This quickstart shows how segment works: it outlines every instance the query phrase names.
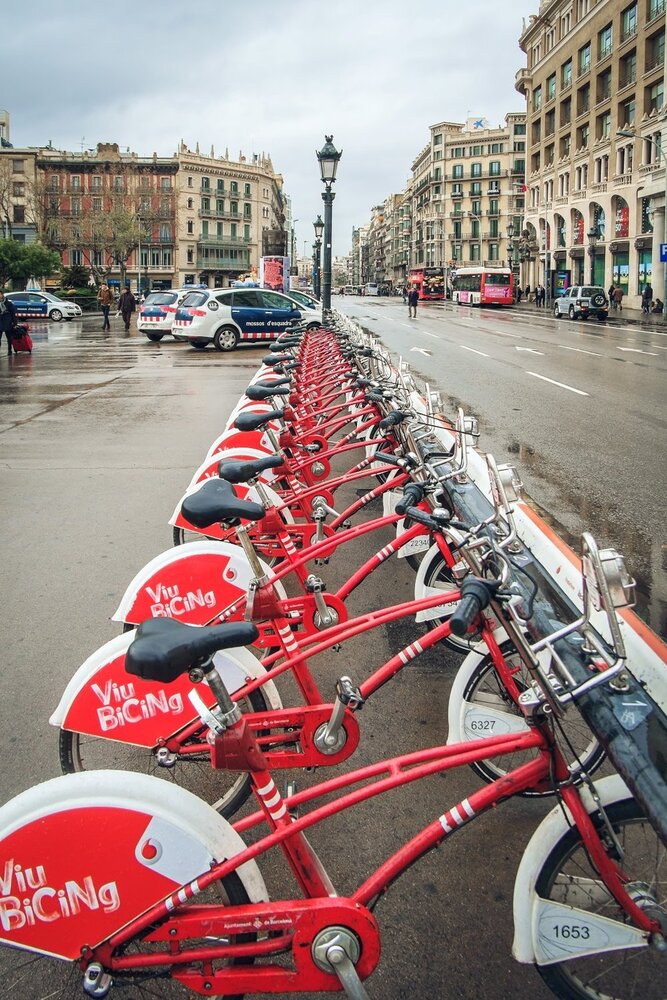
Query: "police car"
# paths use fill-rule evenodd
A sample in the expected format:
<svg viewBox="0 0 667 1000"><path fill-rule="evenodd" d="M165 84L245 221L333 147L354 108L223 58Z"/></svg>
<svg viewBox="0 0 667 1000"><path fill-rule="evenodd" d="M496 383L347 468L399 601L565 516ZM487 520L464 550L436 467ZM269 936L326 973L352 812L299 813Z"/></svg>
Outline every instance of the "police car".
<svg viewBox="0 0 667 1000"><path fill-rule="evenodd" d="M309 309L298 304L287 295L261 288L238 287L226 289L201 289L190 292L183 300L177 310L172 329L174 335L185 336L196 349L203 349L211 342L218 351L231 351L241 342L255 342L275 339L288 328L304 319L308 329L316 328L322 325L322 311Z"/></svg>
<svg viewBox="0 0 667 1000"><path fill-rule="evenodd" d="M17 291L5 294L6 299L12 301L16 308L17 317L29 319L49 319L56 322L78 318L82 317L82 308L75 303L60 299L48 292L36 291Z"/></svg>
<svg viewBox="0 0 667 1000"><path fill-rule="evenodd" d="M300 289L291 289L286 294L299 304L304 306L309 309L313 309L321 311L321 302L306 292Z"/></svg>
<svg viewBox="0 0 667 1000"><path fill-rule="evenodd" d="M145 334L149 340L157 342L161 340L165 334L173 332L172 328L178 307L188 293L193 290L192 286L180 289L157 290L149 293L142 304L137 319L137 329ZM174 339L187 340L183 337L177 337Z"/></svg>

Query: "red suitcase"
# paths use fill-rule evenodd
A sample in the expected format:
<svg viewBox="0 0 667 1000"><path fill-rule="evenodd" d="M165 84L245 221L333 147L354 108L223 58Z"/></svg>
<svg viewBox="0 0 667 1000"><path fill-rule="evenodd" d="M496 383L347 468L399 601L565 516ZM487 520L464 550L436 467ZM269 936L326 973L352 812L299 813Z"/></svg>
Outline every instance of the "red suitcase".
<svg viewBox="0 0 667 1000"><path fill-rule="evenodd" d="M15 352L23 352L32 353L33 342L29 332L30 328L28 325L17 325L12 334L12 346Z"/></svg>

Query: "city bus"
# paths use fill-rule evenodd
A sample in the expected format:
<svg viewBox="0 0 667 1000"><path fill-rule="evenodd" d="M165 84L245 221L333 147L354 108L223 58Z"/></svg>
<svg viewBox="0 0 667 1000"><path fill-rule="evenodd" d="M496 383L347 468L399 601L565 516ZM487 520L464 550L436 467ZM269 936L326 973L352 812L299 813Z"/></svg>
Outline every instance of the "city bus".
<svg viewBox="0 0 667 1000"><path fill-rule="evenodd" d="M457 268L453 279L452 298L458 304L511 306L514 300L513 277L510 268L494 267L486 267L480 265Z"/></svg>
<svg viewBox="0 0 667 1000"><path fill-rule="evenodd" d="M444 267L423 267L410 270L408 278L408 288L416 287L418 291L420 300L440 300L445 299Z"/></svg>
<svg viewBox="0 0 667 1000"><path fill-rule="evenodd" d="M379 296L379 285L374 282L370 282L365 284L364 289L364 294L367 296Z"/></svg>

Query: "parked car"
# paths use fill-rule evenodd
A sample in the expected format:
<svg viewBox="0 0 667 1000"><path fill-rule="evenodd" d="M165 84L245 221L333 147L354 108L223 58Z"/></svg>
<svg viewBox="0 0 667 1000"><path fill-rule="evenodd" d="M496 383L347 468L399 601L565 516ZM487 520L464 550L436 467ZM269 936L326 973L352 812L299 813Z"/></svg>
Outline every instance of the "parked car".
<svg viewBox="0 0 667 1000"><path fill-rule="evenodd" d="M607 318L609 305L607 295L603 286L588 286L573 286L565 291L559 298L555 299L553 308L556 319L566 315L572 320L579 318L586 319L591 315L595 315L600 321Z"/></svg>
<svg viewBox="0 0 667 1000"><path fill-rule="evenodd" d="M78 304L60 299L48 292L36 291L15 291L6 294L6 298L14 303L18 318L35 319L42 318L52 320L56 322L78 318L82 316L82 309Z"/></svg>
<svg viewBox="0 0 667 1000"><path fill-rule="evenodd" d="M178 306L193 289L190 287L179 289L156 290L147 294L139 310L137 320L137 329L145 334L149 340L157 342L161 340L165 334L173 334L172 329ZM187 340L187 337L175 336L177 340Z"/></svg>
<svg viewBox="0 0 667 1000"><path fill-rule="evenodd" d="M285 294L260 288L231 288L227 289L200 289L190 292L183 300L177 310L172 328L174 335L184 335L196 349L203 349L211 342L218 351L231 351L241 342L275 339L288 328L304 319L309 329L322 326L321 312L300 307Z"/></svg>
<svg viewBox="0 0 667 1000"><path fill-rule="evenodd" d="M308 309L321 311L321 302L308 293L300 289L291 289L285 294L290 298L296 301L298 305L303 305Z"/></svg>

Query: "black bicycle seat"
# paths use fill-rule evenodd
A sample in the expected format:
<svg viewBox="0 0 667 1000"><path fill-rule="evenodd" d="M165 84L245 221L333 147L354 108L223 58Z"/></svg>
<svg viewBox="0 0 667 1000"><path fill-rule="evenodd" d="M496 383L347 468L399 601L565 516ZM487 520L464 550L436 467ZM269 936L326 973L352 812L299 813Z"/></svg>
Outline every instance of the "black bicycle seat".
<svg viewBox="0 0 667 1000"><path fill-rule="evenodd" d="M268 387L259 385L249 385L245 391L245 395L250 399L256 401L264 400L272 396L284 396L289 394L291 390L289 386Z"/></svg>
<svg viewBox="0 0 667 1000"><path fill-rule="evenodd" d="M280 364L293 361L292 355L288 354L272 354L265 356L262 360L263 364L273 367Z"/></svg>
<svg viewBox="0 0 667 1000"><path fill-rule="evenodd" d="M268 423L274 420L282 417L282 410L275 409L267 412L258 413L247 411L241 413L234 419L234 427L239 430L244 431L249 431L256 430L263 427Z"/></svg>
<svg viewBox="0 0 667 1000"><path fill-rule="evenodd" d="M196 527L205 528L216 523L234 521L239 519L257 521L265 515L264 506L250 501L245 501L238 498L229 482L218 478L209 479L195 492L186 496L181 505L181 512L188 522Z"/></svg>
<svg viewBox="0 0 667 1000"><path fill-rule="evenodd" d="M291 385L291 380L288 376L270 381L258 380L254 385L267 388L280 387L286 385Z"/></svg>
<svg viewBox="0 0 667 1000"><path fill-rule="evenodd" d="M282 465L284 460L280 455L266 455L268 456L255 460L242 462L242 461L221 460L218 466L218 473L220 477L230 483L244 483L254 478L262 471Z"/></svg>
<svg viewBox="0 0 667 1000"><path fill-rule="evenodd" d="M125 668L128 673L146 679L169 684L220 649L249 645L257 639L259 634L257 627L250 622L232 622L204 628L187 625L170 618L154 618L141 623L137 629L135 638L128 648L125 658Z"/></svg>

